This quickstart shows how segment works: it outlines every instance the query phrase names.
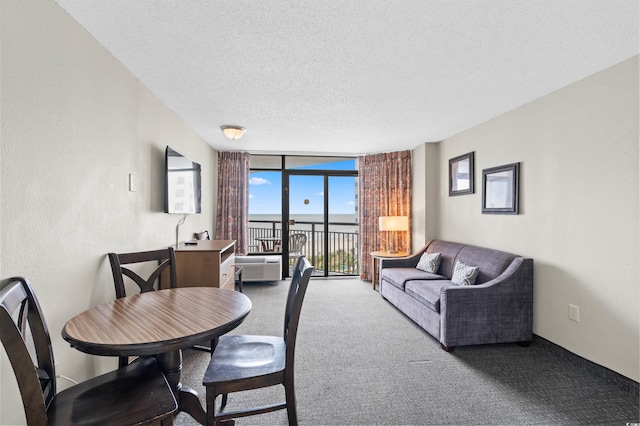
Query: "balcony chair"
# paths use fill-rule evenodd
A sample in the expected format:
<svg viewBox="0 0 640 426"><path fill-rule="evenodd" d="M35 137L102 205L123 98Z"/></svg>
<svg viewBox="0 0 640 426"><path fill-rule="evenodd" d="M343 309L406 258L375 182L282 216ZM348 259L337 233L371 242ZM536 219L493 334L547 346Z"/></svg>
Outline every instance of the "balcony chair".
<svg viewBox="0 0 640 426"><path fill-rule="evenodd" d="M231 419L266 413L287 408L289 425L297 425L296 399L294 389L294 361L296 337L302 304L313 268L304 256L299 256L292 278L285 307L283 337L273 336L227 335L221 336L203 378L203 384L206 389L207 424L214 425ZM229 393L258 389L283 384L285 392L285 401L275 404L236 411L224 412ZM217 395L222 395L220 410L216 415L215 408Z"/></svg>
<svg viewBox="0 0 640 426"><path fill-rule="evenodd" d="M306 234L301 233L298 233L290 235L289 240L289 263L290 265L293 258L296 262L299 257L304 255L303 253L303 249L307 242L307 238Z"/></svg>
<svg viewBox="0 0 640 426"><path fill-rule="evenodd" d="M0 338L15 374L21 396L28 425L61 425L84 424L119 425L130 424L153 424L172 425L177 406L173 393L155 359L150 358L102 375L73 386L58 393L56 389L55 363L48 329L38 301L26 278L14 277L3 282L0 291Z"/></svg>

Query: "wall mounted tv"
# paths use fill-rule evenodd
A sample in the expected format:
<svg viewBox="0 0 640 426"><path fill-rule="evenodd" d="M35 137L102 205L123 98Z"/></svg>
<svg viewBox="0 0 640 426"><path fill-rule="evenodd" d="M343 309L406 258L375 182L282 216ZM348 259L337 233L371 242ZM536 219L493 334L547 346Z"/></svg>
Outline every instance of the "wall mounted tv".
<svg viewBox="0 0 640 426"><path fill-rule="evenodd" d="M165 213L178 214L186 214L201 213L201 168L200 164L196 163L167 146L165 153L165 198L164 209Z"/></svg>

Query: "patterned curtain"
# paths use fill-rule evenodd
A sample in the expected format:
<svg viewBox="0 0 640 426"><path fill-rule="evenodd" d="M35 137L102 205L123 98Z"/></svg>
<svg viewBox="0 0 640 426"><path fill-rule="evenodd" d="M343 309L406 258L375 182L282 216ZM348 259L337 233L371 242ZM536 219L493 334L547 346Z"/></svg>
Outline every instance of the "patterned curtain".
<svg viewBox="0 0 640 426"><path fill-rule="evenodd" d="M247 254L248 226L249 175L250 168L249 164L250 154L245 152L218 152L218 197L215 238L222 240L236 240L236 254L243 255Z"/></svg>
<svg viewBox="0 0 640 426"><path fill-rule="evenodd" d="M411 168L411 151L403 151L362 156L358 157L360 213L360 278L364 280L371 280L371 252L390 249L392 235L383 235L378 229L379 216L409 216L409 232L396 232L396 246L399 251L411 252L411 197L412 191Z"/></svg>

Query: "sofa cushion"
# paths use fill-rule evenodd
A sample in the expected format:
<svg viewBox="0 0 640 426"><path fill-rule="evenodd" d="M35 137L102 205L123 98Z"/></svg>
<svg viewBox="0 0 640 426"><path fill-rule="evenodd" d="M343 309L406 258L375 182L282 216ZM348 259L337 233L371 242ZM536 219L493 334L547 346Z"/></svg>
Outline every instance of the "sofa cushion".
<svg viewBox="0 0 640 426"><path fill-rule="evenodd" d="M410 280L442 280L447 278L440 275L435 274L419 270L415 268L386 268L382 270L381 281L385 281L398 288L404 291L405 289L405 283Z"/></svg>
<svg viewBox="0 0 640 426"><path fill-rule="evenodd" d="M440 297L442 287L452 286L452 281L440 279L438 280L412 280L407 282L405 292L412 297L435 312L440 313Z"/></svg>
<svg viewBox="0 0 640 426"><path fill-rule="evenodd" d="M457 285L474 285L479 272L479 268L477 267L468 265L458 260L455 265L451 281Z"/></svg>
<svg viewBox="0 0 640 426"><path fill-rule="evenodd" d="M481 284L493 279L502 274L517 256L514 254L492 249L473 246L465 246L460 251L456 259L470 265L479 266L479 273L475 283Z"/></svg>
<svg viewBox="0 0 640 426"><path fill-rule="evenodd" d="M427 272L433 273L437 273L440 263L441 257L441 253L430 253L424 252L415 268Z"/></svg>
<svg viewBox="0 0 640 426"><path fill-rule="evenodd" d="M464 246L463 244L438 240L434 240L429 245L426 251L429 253L441 253L441 260L438 273L448 279L451 279L453 271L455 259L460 251Z"/></svg>

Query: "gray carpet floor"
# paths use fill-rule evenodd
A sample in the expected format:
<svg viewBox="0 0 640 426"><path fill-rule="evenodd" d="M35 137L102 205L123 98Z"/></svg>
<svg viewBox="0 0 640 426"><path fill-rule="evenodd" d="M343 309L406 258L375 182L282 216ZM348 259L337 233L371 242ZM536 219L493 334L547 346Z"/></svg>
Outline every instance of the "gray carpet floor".
<svg viewBox="0 0 640 426"><path fill-rule="evenodd" d="M638 398L536 343L526 348L513 344L460 347L450 354L441 350L438 342L389 304L366 282L355 279L312 279L303 305L296 354L296 389L299 424L304 425L511 425L520 424L543 425L622 425L640 421ZM246 321L231 334L282 334L284 305L288 281L277 284L245 284L244 292L252 300L253 308ZM198 391L203 401L205 391L200 382L210 356L205 351L185 350L183 356L183 384ZM229 395L229 409L246 404L265 404L284 397L283 387ZM287 425L286 411L281 411L237 420L236 425ZM193 425L197 423L188 415L180 412L175 419L175 425Z"/></svg>

